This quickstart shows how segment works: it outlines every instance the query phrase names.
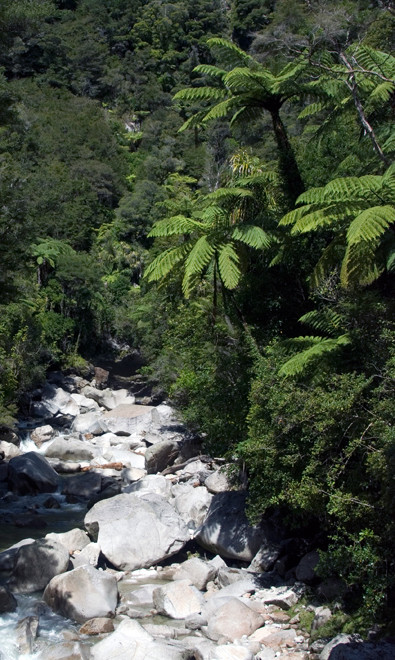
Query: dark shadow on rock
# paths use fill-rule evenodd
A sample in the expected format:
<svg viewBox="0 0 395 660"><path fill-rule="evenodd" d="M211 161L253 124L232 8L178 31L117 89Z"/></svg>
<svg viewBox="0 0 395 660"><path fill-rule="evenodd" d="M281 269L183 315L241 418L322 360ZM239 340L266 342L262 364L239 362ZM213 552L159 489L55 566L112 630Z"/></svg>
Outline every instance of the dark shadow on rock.
<svg viewBox="0 0 395 660"><path fill-rule="evenodd" d="M205 522L195 536L196 541L203 547L224 557L250 562L257 552L264 537L264 530L258 526L251 526L245 514L246 494L242 492L227 491L214 495Z"/></svg>
<svg viewBox="0 0 395 660"><path fill-rule="evenodd" d="M361 642L339 643L329 652L328 660L395 660L395 641L391 640L392 641L370 642Z"/></svg>

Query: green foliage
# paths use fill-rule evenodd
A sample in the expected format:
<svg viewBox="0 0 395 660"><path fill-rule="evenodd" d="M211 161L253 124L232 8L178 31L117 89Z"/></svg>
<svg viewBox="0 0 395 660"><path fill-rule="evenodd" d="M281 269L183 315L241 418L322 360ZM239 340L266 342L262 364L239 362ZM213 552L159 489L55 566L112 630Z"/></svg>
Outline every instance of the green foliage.
<svg viewBox="0 0 395 660"><path fill-rule="evenodd" d="M296 203L303 204L283 217L279 224L283 226L292 225L291 234L314 232L329 228L336 234L332 244L337 249L332 251L329 245L318 263L312 276L313 285L317 286L328 273L339 265L338 254L339 238L342 244L342 259L340 265L340 278L343 286L363 285L370 284L385 270L386 263L394 248L391 240L392 234L390 230L395 220L395 207L394 165L382 175L370 175L359 177L347 177L335 179L322 188L312 188L300 196ZM328 259L328 251L333 252L334 259Z"/></svg>
<svg viewBox="0 0 395 660"><path fill-rule="evenodd" d="M161 252L146 268L144 275L150 282L163 280L182 261L184 271L182 289L185 296L189 297L193 289L210 266L215 278L217 273L225 289L233 290L238 286L242 273L238 244L246 245L251 248L258 249L268 248L273 240L269 232L265 231L262 227L244 224L244 220L248 215L248 206L250 201L254 203L254 195L250 188L255 188L254 193L264 201L264 189L261 182L267 183L259 176L242 179L238 176L237 169L233 168L234 173L227 185L205 196L199 196L192 202L191 217L178 215L163 219L155 224L149 235L153 237L183 236L182 243Z"/></svg>

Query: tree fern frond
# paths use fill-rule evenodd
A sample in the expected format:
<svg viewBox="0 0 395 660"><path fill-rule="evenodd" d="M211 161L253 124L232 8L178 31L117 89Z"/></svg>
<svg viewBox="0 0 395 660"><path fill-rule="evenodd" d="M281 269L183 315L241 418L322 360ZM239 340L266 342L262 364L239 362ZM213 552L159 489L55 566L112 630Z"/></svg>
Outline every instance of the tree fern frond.
<svg viewBox="0 0 395 660"><path fill-rule="evenodd" d="M202 223L182 215L177 215L156 222L152 230L149 232L148 237L162 237L187 233L203 227Z"/></svg>
<svg viewBox="0 0 395 660"><path fill-rule="evenodd" d="M217 101L221 100L226 96L226 92L223 88L217 87L203 86L205 87L195 87L185 88L178 91L174 96L174 100L180 100L192 102L205 100L210 101Z"/></svg>
<svg viewBox="0 0 395 660"><path fill-rule="evenodd" d="M293 377L301 375L312 363L345 346L350 343L348 335L342 335L336 339L328 338L324 339L320 337L300 337L293 341L301 340L299 343L310 341L311 345L304 350L298 353L288 360L279 370L279 374L286 377Z"/></svg>
<svg viewBox="0 0 395 660"><path fill-rule="evenodd" d="M261 115L262 109L259 107L255 106L244 105L237 110L231 118L230 125L232 125L240 121L248 121L256 119Z"/></svg>
<svg viewBox="0 0 395 660"><path fill-rule="evenodd" d="M380 238L391 225L395 223L395 208L389 205L372 207L363 211L351 223L347 233L347 240L350 245L357 243L361 241L369 242L373 245L377 244Z"/></svg>
<svg viewBox="0 0 395 660"><path fill-rule="evenodd" d="M226 74L224 78L224 83L234 95L242 92L250 94L251 93L261 93L265 94L272 86L275 80L275 76L268 71L253 71L248 68L236 67Z"/></svg>
<svg viewBox="0 0 395 660"><path fill-rule="evenodd" d="M206 235L200 237L191 250L185 262L185 272L187 278L194 274L201 273L208 264L214 253L214 247L209 242Z"/></svg>
<svg viewBox="0 0 395 660"><path fill-rule="evenodd" d="M265 186L271 184L278 183L279 179L278 173L272 170L268 170L257 174L251 174L246 176L242 176L237 179L238 185L248 186L252 186L256 185Z"/></svg>
<svg viewBox="0 0 395 660"><path fill-rule="evenodd" d="M224 63L234 66L241 64L247 66L254 61L252 57L246 54L246 53L233 43L223 38L214 37L216 38L210 38L207 43L212 51L216 52Z"/></svg>
<svg viewBox="0 0 395 660"><path fill-rule="evenodd" d="M255 249L267 248L272 244L273 240L270 235L261 228L253 225L239 225L234 228L232 235L233 239L240 241Z"/></svg>
<svg viewBox="0 0 395 660"><path fill-rule="evenodd" d="M296 208L289 212L284 216L283 216L279 222L279 226L287 226L295 224L298 221L312 209L317 208L312 204L306 204L305 206ZM297 203L299 202L300 198L299 196Z"/></svg>
<svg viewBox="0 0 395 660"><path fill-rule="evenodd" d="M213 77L222 80L225 75L226 75L227 71L216 66L207 64L198 64L193 70L194 72L199 74Z"/></svg>
<svg viewBox="0 0 395 660"><path fill-rule="evenodd" d="M320 228L326 227L334 224L339 220L344 217L343 211L334 205L314 210L300 217L295 223L291 230L291 234L293 235L315 231Z"/></svg>
<svg viewBox="0 0 395 660"><path fill-rule="evenodd" d="M395 130L385 141L382 146L384 153L391 153L395 151Z"/></svg>
<svg viewBox="0 0 395 660"><path fill-rule="evenodd" d="M376 280L384 271L384 264L379 262L378 256L370 244L364 241L358 242L347 246L342 264L340 274L340 281L342 286L346 288L352 286L365 286L369 285Z"/></svg>
<svg viewBox="0 0 395 660"><path fill-rule="evenodd" d="M395 248L391 250L387 256L386 267L387 271L390 272L395 272Z"/></svg>
<svg viewBox="0 0 395 660"><path fill-rule="evenodd" d="M191 244L190 241L180 246L169 248L157 256L145 269L144 276L149 282L157 281L166 277L176 264L180 262L185 256L190 248Z"/></svg>
<svg viewBox="0 0 395 660"><path fill-rule="evenodd" d="M298 119L303 119L307 117L310 117L321 112L325 107L325 103L320 102L316 102L310 104L303 109L298 115Z"/></svg>
<svg viewBox="0 0 395 660"><path fill-rule="evenodd" d="M227 116L230 111L235 107L236 102L234 98L230 97L214 105L205 115L203 121L205 122L214 119L221 119Z"/></svg>
<svg viewBox="0 0 395 660"><path fill-rule="evenodd" d="M331 181L324 187L323 192L324 201L350 201L350 199L355 199L370 198L373 193L378 191L382 184L382 177L374 175L367 175L359 177L347 177L337 178Z"/></svg>
<svg viewBox="0 0 395 660"><path fill-rule="evenodd" d="M342 324L343 320L342 316L330 308L325 308L323 309L310 311L299 318L299 322L310 326L316 330L325 334L330 335L339 330Z"/></svg>
<svg viewBox="0 0 395 660"><path fill-rule="evenodd" d="M190 117L189 117L179 129L178 132L180 133L189 128L194 127L200 125L203 121L206 115L206 110L195 113Z"/></svg>
<svg viewBox="0 0 395 660"><path fill-rule="evenodd" d="M221 278L226 288L233 289L238 285L241 274L239 266L239 258L232 244L228 243L223 245L219 248L218 259L218 265Z"/></svg>
<svg viewBox="0 0 395 660"><path fill-rule="evenodd" d="M369 97L369 105L373 106L373 108L386 103L391 97L394 92L395 87L395 83L387 82L382 82L381 84L377 85L371 93Z"/></svg>
<svg viewBox="0 0 395 660"><path fill-rule="evenodd" d="M205 208L201 213L200 211L200 216L207 228L215 225L218 221L226 219L228 215L225 209L218 205L211 204Z"/></svg>
<svg viewBox="0 0 395 660"><path fill-rule="evenodd" d="M388 53L374 49L365 45L358 45L353 51L353 56L358 65L362 66L365 70L379 73L389 78L395 76L395 57Z"/></svg>

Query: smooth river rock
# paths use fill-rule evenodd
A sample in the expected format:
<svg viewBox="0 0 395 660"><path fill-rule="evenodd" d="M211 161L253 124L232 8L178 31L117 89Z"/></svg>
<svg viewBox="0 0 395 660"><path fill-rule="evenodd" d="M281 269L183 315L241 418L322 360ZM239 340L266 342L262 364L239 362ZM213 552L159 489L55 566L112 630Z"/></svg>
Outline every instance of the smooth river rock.
<svg viewBox="0 0 395 660"><path fill-rule="evenodd" d="M55 491L61 479L45 458L37 452L27 452L27 453L11 459L9 463L8 478L9 485L11 489L21 495L36 494Z"/></svg>
<svg viewBox="0 0 395 660"><path fill-rule="evenodd" d="M188 652L181 647L178 648L169 642L155 640L137 621L125 619L119 625L115 632L111 634L94 646L91 651L92 660L187 660L190 656Z"/></svg>
<svg viewBox="0 0 395 660"><path fill-rule="evenodd" d="M68 568L69 564L69 552L65 546L51 539L39 539L30 544L24 545L19 547L9 585L12 591L19 593L30 593L44 589L53 577L65 572Z"/></svg>
<svg viewBox="0 0 395 660"><path fill-rule="evenodd" d="M155 494L149 494L142 496L124 493L109 499L96 503L85 517L85 525L90 535L97 540L105 557L118 569L127 570L149 567L178 552L190 538L188 531L182 520L170 504L162 496Z"/></svg>
<svg viewBox="0 0 395 660"><path fill-rule="evenodd" d="M261 529L250 525L245 514L245 494L237 492L225 492L214 495L206 518L202 526L196 534L195 539L202 547L214 553L227 558L250 562L256 554L263 540L263 533Z"/></svg>
<svg viewBox="0 0 395 660"><path fill-rule="evenodd" d="M118 598L117 579L111 574L98 570L91 566L85 565L53 578L46 588L43 597L46 603L57 613L81 623L93 618L114 616Z"/></svg>

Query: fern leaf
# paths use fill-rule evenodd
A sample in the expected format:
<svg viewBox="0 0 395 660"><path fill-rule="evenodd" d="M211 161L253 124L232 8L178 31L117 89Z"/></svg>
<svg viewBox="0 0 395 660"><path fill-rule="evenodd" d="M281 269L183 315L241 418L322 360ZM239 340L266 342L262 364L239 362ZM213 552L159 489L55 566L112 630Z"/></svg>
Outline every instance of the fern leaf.
<svg viewBox="0 0 395 660"><path fill-rule="evenodd" d="M344 177L335 179L331 181L324 187L323 191L324 201L349 201L352 199L370 199L372 193L379 191L382 184L382 176L366 175L359 177Z"/></svg>
<svg viewBox="0 0 395 660"><path fill-rule="evenodd" d="M324 339L320 337L306 337L296 338L306 342L310 341L311 345L306 349L298 353L288 360L279 370L279 374L286 377L294 377L303 373L307 367L316 361L337 350L344 346L348 345L350 341L347 335L343 335L335 339Z"/></svg>
<svg viewBox="0 0 395 660"><path fill-rule="evenodd" d="M254 61L253 59L237 46L233 43L223 38L210 38L208 41L208 45L213 52L217 53L219 57L224 63L233 66L240 64L247 66Z"/></svg>
<svg viewBox="0 0 395 660"><path fill-rule="evenodd" d="M369 102L372 103L373 107L377 107L388 102L394 92L395 83L387 82L382 82L381 84L377 85L370 95L369 98Z"/></svg>
<svg viewBox="0 0 395 660"><path fill-rule="evenodd" d="M377 244L379 239L390 226L391 224L395 223L395 209L391 205L371 207L365 210L356 217L351 224L348 230L347 237L347 242L351 245L361 241L370 242L375 245Z"/></svg>
<svg viewBox="0 0 395 660"><path fill-rule="evenodd" d="M257 249L268 248L272 244L273 240L268 233L258 226L250 225L239 225L234 228L232 235L232 238L242 242L253 248Z"/></svg>
<svg viewBox="0 0 395 660"><path fill-rule="evenodd" d="M194 127L200 125L203 121L206 115L206 110L195 113L185 121L183 125L179 128L178 132L180 133L189 128Z"/></svg>
<svg viewBox="0 0 395 660"><path fill-rule="evenodd" d="M226 74L226 70L225 70L213 65L201 64L196 66L193 70L196 74L197 73L204 75L209 76L222 80Z"/></svg>
<svg viewBox="0 0 395 660"><path fill-rule="evenodd" d="M167 218L156 222L152 230L149 232L148 237L162 237L187 233L203 227L202 223L187 217L180 215Z"/></svg>
<svg viewBox="0 0 395 660"><path fill-rule="evenodd" d="M227 92L223 89L218 87L213 87L205 86L201 87L185 88L180 90L173 96L174 100L180 100L192 102L205 100L210 101L218 101L223 99Z"/></svg>
<svg viewBox="0 0 395 660"><path fill-rule="evenodd" d="M190 248L191 243L189 242L180 246L169 248L157 256L145 269L144 276L149 282L160 280L167 276L177 263L179 263L185 256Z"/></svg>
<svg viewBox="0 0 395 660"><path fill-rule="evenodd" d="M279 222L279 226L287 226L295 224L297 222L313 208L314 208L312 204L308 204L304 206L294 209L281 218ZM299 202L300 196L297 201L297 203Z"/></svg>
<svg viewBox="0 0 395 660"><path fill-rule="evenodd" d="M387 258L386 264L386 268L388 272L395 272L395 249L392 249L388 255Z"/></svg>
<svg viewBox="0 0 395 660"><path fill-rule="evenodd" d="M201 236L193 247L189 254L185 264L185 272L187 277L194 274L201 273L208 264L214 253L214 247L209 242L206 236Z"/></svg>
<svg viewBox="0 0 395 660"><path fill-rule="evenodd" d="M248 68L236 67L226 74L223 81L226 86L234 94L246 93L251 94L261 94L266 95L267 91L272 87L275 78L269 71L256 72Z"/></svg>
<svg viewBox="0 0 395 660"><path fill-rule="evenodd" d="M234 114L230 122L231 125L233 125L237 122L248 122L252 120L257 119L261 115L262 109L258 106L254 106L244 105L238 109Z"/></svg>
<svg viewBox="0 0 395 660"><path fill-rule="evenodd" d="M345 288L358 285L363 286L371 285L384 271L384 264L380 263L375 251L369 243L360 240L360 242L348 245L346 249L340 272L340 279L341 285Z"/></svg>
<svg viewBox="0 0 395 660"><path fill-rule="evenodd" d="M211 204L205 208L201 213L201 217L204 222L206 227L209 228L228 218L228 215L224 208L218 205Z"/></svg>
<svg viewBox="0 0 395 660"><path fill-rule="evenodd" d="M313 310L300 317L299 322L310 326L316 330L325 334L330 335L341 327L342 323L342 316L330 308L326 308L322 310Z"/></svg>
<svg viewBox="0 0 395 660"><path fill-rule="evenodd" d="M226 117L230 111L234 108L237 102L233 97L226 99L215 105L208 111L204 117L203 121L205 122L214 119L220 119Z"/></svg>
<svg viewBox="0 0 395 660"><path fill-rule="evenodd" d="M241 274L239 266L239 258L232 245L230 243L220 246L218 256L218 265L221 278L225 287L229 289L234 289L238 285Z"/></svg>
<svg viewBox="0 0 395 660"><path fill-rule="evenodd" d="M321 209L317 209L300 217L291 230L292 235L314 231L320 228L329 226L335 223L343 217L342 210L340 210L334 205L331 207L325 207Z"/></svg>
<svg viewBox="0 0 395 660"><path fill-rule="evenodd" d="M310 104L301 111L298 116L298 119L303 119L307 117L310 117L321 112L325 107L324 103L315 102Z"/></svg>

